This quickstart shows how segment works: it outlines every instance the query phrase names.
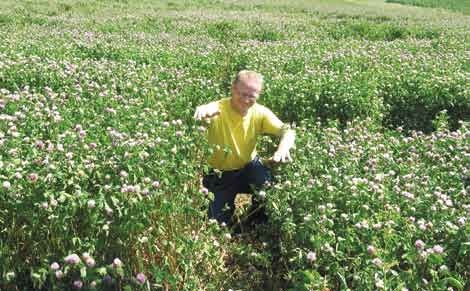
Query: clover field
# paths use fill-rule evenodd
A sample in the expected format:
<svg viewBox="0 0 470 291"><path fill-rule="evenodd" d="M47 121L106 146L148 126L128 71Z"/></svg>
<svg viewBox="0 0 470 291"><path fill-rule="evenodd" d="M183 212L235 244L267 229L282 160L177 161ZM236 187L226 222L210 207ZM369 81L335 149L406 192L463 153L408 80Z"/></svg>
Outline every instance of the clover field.
<svg viewBox="0 0 470 291"><path fill-rule="evenodd" d="M20 1L6 0L0 2L0 290L378 290L468 290L470 274L470 16L463 0L457 7L452 0L439 9L410 6L376 0L334 1L197 0L167 1L56 0ZM205 160L212 150L205 141L206 124L192 120L195 106L229 96L232 77L241 69L256 70L264 75L264 90L259 100L297 131L296 147L292 150L293 162L272 168L277 182L256 195L265 200L270 222L236 235L230 229L207 220L206 213L211 195L201 185L202 174L208 167ZM273 137L259 137L258 150L263 158L269 158L279 141ZM418 1L420 6L437 6L436 1ZM247 198L237 211L243 219Z"/></svg>

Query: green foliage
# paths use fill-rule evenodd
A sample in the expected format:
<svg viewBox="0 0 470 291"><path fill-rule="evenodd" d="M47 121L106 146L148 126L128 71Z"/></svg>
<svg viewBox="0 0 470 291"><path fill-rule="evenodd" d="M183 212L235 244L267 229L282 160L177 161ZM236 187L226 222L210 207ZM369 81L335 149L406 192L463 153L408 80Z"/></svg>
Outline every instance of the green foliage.
<svg viewBox="0 0 470 291"><path fill-rule="evenodd" d="M399 39L404 39L412 37L419 39L431 39L439 37L439 32L435 30L434 31L428 28L414 28L387 22L377 23L361 20L350 20L348 21L340 22L338 26L330 28L329 35L335 39L341 39L350 37L370 40L373 41L381 40L388 41L393 41Z"/></svg>
<svg viewBox="0 0 470 291"><path fill-rule="evenodd" d="M338 130L334 123L325 128L319 123L303 122L297 129L301 136L296 153L295 162L278 173L277 183L268 193L268 204L273 221L272 231L280 236L281 254L277 265L284 266L286 274L290 274L287 285L293 290L334 289L368 290L373 286L389 290L405 287L410 289L437 290L451 286L460 290L464 287L467 259L459 255L469 231L465 216L466 208L469 201L466 195L468 186L460 173L465 172L465 157L468 146L468 124L463 125L459 131L450 132L445 125L445 113L441 113L438 120L439 130L430 135L414 132L409 136L405 136L396 131L376 131L369 121L351 123L343 130ZM423 241L423 247L417 244L418 239Z"/></svg>
<svg viewBox="0 0 470 291"><path fill-rule="evenodd" d="M464 167L468 154L469 82L468 19L460 14L383 4L379 1L280 1L23 1L0 1L0 252L0 290L67 290L74 284L101 290L211 290L230 289L263 290L292 289L368 290L383 280L386 288L420 290L463 289L468 263L468 222L464 219L468 210L468 173ZM205 125L192 121L195 106L230 95L232 77L241 69L255 69L264 75L264 89L260 101L297 130L295 163L277 168L278 184L266 190L271 223L254 231L251 238L228 236L229 229L209 223L206 218L207 204L212 194L205 194L200 183L210 149L205 142ZM424 239L427 249L438 243L445 252L426 255L414 246L416 239ZM271 155L276 143L265 137L258 151L265 156ZM374 265L366 244L374 245L384 266ZM355 227L363 222L382 225L379 229ZM75 253L80 259L77 263L65 262L65 258ZM310 250L316 253L316 260L305 261ZM145 283L138 282L139 273L146 277ZM389 130L402 126L404 133Z"/></svg>
<svg viewBox="0 0 470 291"><path fill-rule="evenodd" d="M424 7L438 8L442 8L451 10L462 13L468 15L470 14L470 0L387 0L387 2L404 4L407 5L412 5Z"/></svg>

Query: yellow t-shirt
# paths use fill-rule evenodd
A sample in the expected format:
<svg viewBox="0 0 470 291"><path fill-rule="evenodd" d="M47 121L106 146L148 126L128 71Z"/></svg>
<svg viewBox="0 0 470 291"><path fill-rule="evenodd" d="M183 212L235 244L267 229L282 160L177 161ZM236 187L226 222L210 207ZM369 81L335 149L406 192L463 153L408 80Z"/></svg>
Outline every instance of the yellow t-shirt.
<svg viewBox="0 0 470 291"><path fill-rule="evenodd" d="M239 113L232 108L230 101L231 98L225 98L217 101L220 110L220 114L212 118L208 130L208 141L210 145L220 145L219 149L215 151L208 161L213 168L221 170L231 170L243 168L249 162L257 155L256 148L256 139L259 134L267 134L280 135L283 125L273 112L264 106L256 103L249 109L246 115L242 117ZM223 150L229 148L229 152Z"/></svg>

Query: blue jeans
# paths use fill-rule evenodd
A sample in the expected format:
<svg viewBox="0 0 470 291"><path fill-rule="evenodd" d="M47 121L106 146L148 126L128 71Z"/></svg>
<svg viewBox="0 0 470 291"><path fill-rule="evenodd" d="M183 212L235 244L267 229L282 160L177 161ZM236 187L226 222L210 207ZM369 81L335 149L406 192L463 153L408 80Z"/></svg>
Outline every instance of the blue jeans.
<svg viewBox="0 0 470 291"><path fill-rule="evenodd" d="M259 190L268 182L272 182L273 178L269 169L261 163L258 156L240 170L223 171L220 178L213 170L203 177L203 185L210 191L214 193L214 199L209 205L208 214L209 218L214 218L220 223L224 222L229 224L235 209L234 199L238 193L253 193L253 189ZM262 206L252 218L268 220ZM259 209L259 202L253 197L252 209Z"/></svg>

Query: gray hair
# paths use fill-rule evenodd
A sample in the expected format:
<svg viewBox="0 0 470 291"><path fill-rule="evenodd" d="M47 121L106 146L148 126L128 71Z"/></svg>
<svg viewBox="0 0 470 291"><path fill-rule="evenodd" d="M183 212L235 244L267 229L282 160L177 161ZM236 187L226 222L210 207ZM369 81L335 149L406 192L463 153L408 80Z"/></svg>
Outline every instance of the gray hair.
<svg viewBox="0 0 470 291"><path fill-rule="evenodd" d="M239 72L238 72L234 81L233 80L233 85L240 83L242 81L252 80L253 79L257 81L261 84L263 83L263 77L261 74L254 71L247 70L243 70Z"/></svg>

